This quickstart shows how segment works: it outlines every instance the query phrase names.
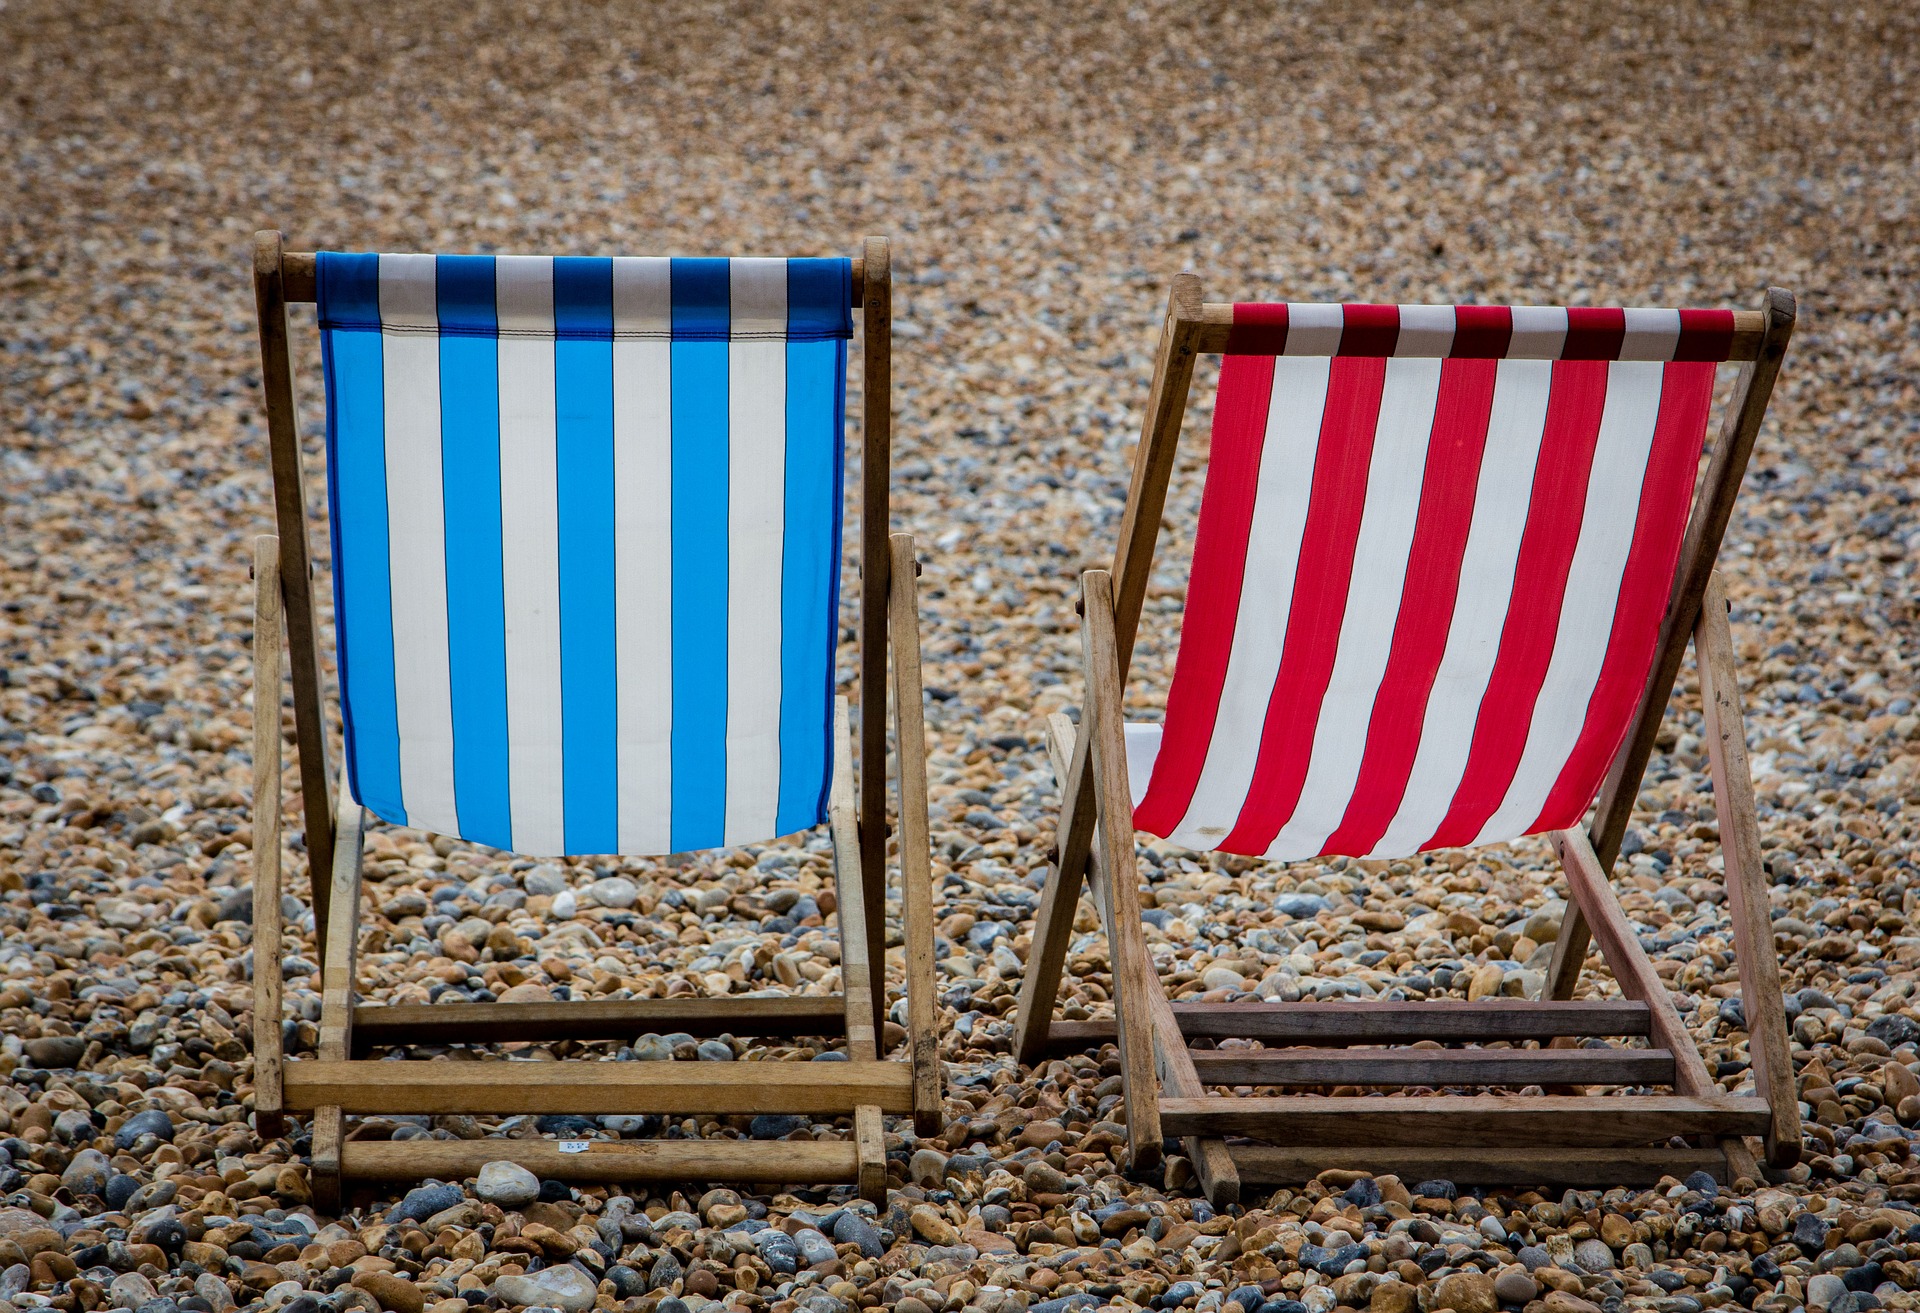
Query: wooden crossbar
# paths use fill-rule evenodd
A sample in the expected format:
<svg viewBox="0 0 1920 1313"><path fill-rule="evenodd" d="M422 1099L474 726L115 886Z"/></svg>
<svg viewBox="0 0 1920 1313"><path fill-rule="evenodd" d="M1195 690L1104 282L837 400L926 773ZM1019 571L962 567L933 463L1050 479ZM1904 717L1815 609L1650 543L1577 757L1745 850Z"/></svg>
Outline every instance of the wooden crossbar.
<svg viewBox="0 0 1920 1313"><path fill-rule="evenodd" d="M1460 1042L1540 1040L1562 1037L1642 1036L1649 1033L1649 1010L1645 1003L1633 1000L1544 1001L1508 999L1497 1002L1219 1003L1176 1002L1171 1005L1182 1033L1189 1038L1241 1038L1322 1045L1409 1043L1425 1040ZM1110 1019L1053 1022L1049 1037L1050 1047L1076 1050L1114 1039L1114 1025Z"/></svg>
<svg viewBox="0 0 1920 1313"><path fill-rule="evenodd" d="M872 1104L891 1114L911 1112L912 1072L906 1064L868 1060L833 1063L573 1062L433 1062L305 1060L284 1064L286 1106L299 1111L334 1105L349 1113L450 1114L458 1113L683 1114L714 1113L749 1115L768 1113L849 1114L856 1104Z"/></svg>
<svg viewBox="0 0 1920 1313"><path fill-rule="evenodd" d="M286 301L293 303L311 303L316 299L317 269L317 252L286 252L281 257ZM865 298L865 260L854 256L852 263L850 304L857 309L863 307Z"/></svg>
<svg viewBox="0 0 1920 1313"><path fill-rule="evenodd" d="M1237 1144L1229 1149L1243 1181L1260 1184L1297 1184L1330 1169L1399 1175L1408 1182L1438 1178L1468 1185L1552 1185L1599 1188L1651 1184L1670 1174L1681 1178L1703 1170L1719 1181L1727 1180L1727 1160L1719 1149L1553 1147L1550 1153L1539 1149L1457 1148L1350 1146L1306 1148Z"/></svg>
<svg viewBox="0 0 1920 1313"><path fill-rule="evenodd" d="M1210 1085L1385 1085L1404 1086L1593 1084L1598 1085L1671 1085L1674 1073L1673 1055L1665 1050L1599 1049L1473 1050L1284 1048L1280 1049L1192 1051L1189 1056L1201 1081Z"/></svg>
<svg viewBox="0 0 1920 1313"><path fill-rule="evenodd" d="M352 1049L358 1057L377 1047L401 1045L485 1044L561 1040L630 1040L639 1034L683 1032L701 1038L725 1034L762 1037L833 1036L844 1032L843 998L839 994L816 997L663 999L560 1002L364 1005L353 1008Z"/></svg>
<svg viewBox="0 0 1920 1313"><path fill-rule="evenodd" d="M1161 1098L1160 1111L1164 1132L1170 1135L1247 1135L1283 1144L1452 1145L1579 1145L1597 1147L1644 1145L1676 1135L1758 1135L1766 1130L1772 1114L1764 1100L1753 1097L1694 1098L1672 1095L1539 1096L1476 1095L1393 1098L1358 1096L1312 1096Z"/></svg>
<svg viewBox="0 0 1920 1313"><path fill-rule="evenodd" d="M1209 302L1198 306L1197 312L1182 322L1194 326L1196 349L1202 352L1217 353L1227 350L1230 329L1233 324L1233 304ZM1769 317L1766 311L1737 310L1733 312L1734 327L1728 359L1735 362L1750 361L1758 356L1768 330Z"/></svg>

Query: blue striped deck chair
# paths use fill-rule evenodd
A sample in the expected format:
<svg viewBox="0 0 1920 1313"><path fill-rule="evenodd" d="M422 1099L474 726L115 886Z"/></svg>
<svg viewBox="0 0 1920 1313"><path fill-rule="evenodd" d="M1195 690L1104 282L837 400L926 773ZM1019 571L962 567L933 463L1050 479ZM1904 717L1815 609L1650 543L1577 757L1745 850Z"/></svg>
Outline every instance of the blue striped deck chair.
<svg viewBox="0 0 1920 1313"><path fill-rule="evenodd" d="M276 706L289 673L323 997L317 1054L292 1058L283 1051L279 722L259 716L255 739L255 1115L263 1135L283 1134L287 1112L310 1116L316 1198L336 1208L347 1180L460 1178L507 1157L547 1178L610 1181L713 1179L855 1184L870 1199L886 1193L882 1115L912 1113L919 1134L935 1133L940 1112L914 540L889 533L890 269L887 241L870 237L858 259L686 259L289 253L277 231L256 235L255 279L278 533L256 540L256 706ZM842 985L838 995L371 1006L353 999L364 830L376 820L528 856L659 855L762 843L824 824L834 851ZM842 1140L347 1140L349 1115L454 1114L805 1115L850 1123ZM376 1062L373 1052L411 1046L627 1039L646 1033L845 1037L844 1063ZM297 429L286 304L316 304L326 400L327 506L344 770L336 787L328 756L318 612ZM849 696L836 694L848 347L859 315L863 361L858 764ZM907 1034L902 1057L885 1052L887 669L893 653Z"/></svg>

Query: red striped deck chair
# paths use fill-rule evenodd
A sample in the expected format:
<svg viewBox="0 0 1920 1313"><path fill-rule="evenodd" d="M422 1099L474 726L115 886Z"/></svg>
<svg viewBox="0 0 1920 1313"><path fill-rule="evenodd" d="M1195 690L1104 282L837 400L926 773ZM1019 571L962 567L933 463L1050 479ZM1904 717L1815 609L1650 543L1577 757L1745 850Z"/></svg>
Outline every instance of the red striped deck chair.
<svg viewBox="0 0 1920 1313"><path fill-rule="evenodd" d="M316 1054L282 1054L280 717L255 717L254 1111L262 1136L282 1134L287 1111L310 1118L315 1197L330 1209L351 1181L463 1178L502 1158L562 1181L852 1183L877 1200L889 1183L881 1116L911 1113L921 1135L938 1129L940 1099L913 538L889 533L890 265L886 239L868 238L859 259L470 256L285 252L279 232L258 233L254 271L278 531L256 541L256 708L277 708L289 668L322 993ZM529 941L481 914L496 874L436 890L478 923L462 933L469 970L456 999L380 1004L355 998L364 832L376 819L514 854L644 856L756 844L824 826L831 845L840 992L806 996L753 987L759 963L705 975L707 996L632 997L608 968L588 978L599 999L495 1001ZM336 795L327 743L318 616L289 349L288 302L316 303L327 401L327 504L344 766ZM404 1051L535 1042L629 1042L644 1035L845 1038L844 1061L401 1060ZM857 316L863 362L858 769L850 705L836 678L848 352ZM894 655L907 1051L886 1054L887 676ZM635 1139L590 1115L845 1118L846 1137ZM380 1138L353 1118L454 1114L569 1116L561 1138ZM392 948L431 954L430 922L393 912ZM771 908L730 898L729 915L771 920Z"/></svg>
<svg viewBox="0 0 1920 1313"><path fill-rule="evenodd" d="M1761 311L1203 303L1198 279L1184 274L1174 284L1114 566L1083 576L1084 714L1050 718L1049 743L1065 804L1017 1017L1019 1058L1117 1040L1133 1164L1152 1165L1175 1136L1217 1205L1237 1199L1240 1181L1294 1182L1335 1167L1482 1183L1618 1184L1699 1170L1759 1180L1758 1158L1791 1165L1801 1140L1724 597L1713 564L1794 323L1794 298L1775 289ZM1540 999L1170 1004L1144 942L1136 884L1135 831L1191 848L1283 861L1401 857L1547 834L1572 894ZM1607 882L1690 634L1694 643L1757 1095L1724 1091L1709 1071ZM1223 354L1206 481L1164 722L1129 724L1121 701L1197 353ZM1110 945L1115 1021L1051 1019L1083 876L1089 884ZM1571 999L1593 940L1625 997ZM1700 472L1718 363L1740 364L1719 438ZM1260 1045L1191 1049L1186 1041L1232 1037Z"/></svg>

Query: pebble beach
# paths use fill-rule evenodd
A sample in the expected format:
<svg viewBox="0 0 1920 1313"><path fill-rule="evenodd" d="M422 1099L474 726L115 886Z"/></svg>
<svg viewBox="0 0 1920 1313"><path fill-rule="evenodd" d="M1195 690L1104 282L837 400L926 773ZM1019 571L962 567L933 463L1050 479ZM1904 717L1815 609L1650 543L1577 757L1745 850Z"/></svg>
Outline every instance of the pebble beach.
<svg viewBox="0 0 1920 1313"><path fill-rule="evenodd" d="M998 1313L1191 1308L1214 1313L1580 1313L1920 1309L1920 875L1914 867L1919 799L1920 319L1905 302L1920 278L1920 11L1893 5L1290 4L1011 6L465 3L0 0L0 1305L65 1313L473 1313L481 1308L656 1313ZM893 526L918 537L946 1128L930 1140L889 1118L890 1196L877 1208L844 1187L570 1187L498 1161L474 1178L356 1192L340 1214L314 1208L305 1123L266 1140L252 1126L251 540L274 527L249 261L258 228L283 229L290 249L590 254L856 254L866 233L891 237L895 273ZM1212 299L1759 307L1769 284L1797 293L1799 324L1722 553L1805 1136L1800 1163L1765 1179L1560 1191L1334 1172L1213 1211L1184 1159L1129 1175L1114 1049L1018 1066L1009 1041L1060 798L1043 740L1046 716L1080 708L1079 573L1110 564L1170 279L1191 269ZM383 824L367 837L359 990L368 1004L838 992L836 912L827 833L672 858L535 860ZM1290 866L1194 853L1141 836L1145 938L1170 995L1185 1000L1487 999L1538 992L1567 890L1546 843ZM1754 1088L1695 678L1689 657L1613 878L1625 911L1725 1090ZM1205 463L1215 364L1199 369L1128 695L1133 715L1155 717L1171 674ZM524 1116L365 1118L360 1138L843 1138L844 1119ZM837 1043L645 1033L622 1041L403 1052L414 1058L721 1062L832 1059ZM287 774L287 1051L311 1056L321 1008L294 770ZM326 508L317 335L303 305L292 332L316 531ZM1110 1016L1106 940L1082 903L1059 1015ZM886 1042L905 1041L898 927ZM839 677L858 696L850 584ZM1620 994L1596 955L1581 993Z"/></svg>

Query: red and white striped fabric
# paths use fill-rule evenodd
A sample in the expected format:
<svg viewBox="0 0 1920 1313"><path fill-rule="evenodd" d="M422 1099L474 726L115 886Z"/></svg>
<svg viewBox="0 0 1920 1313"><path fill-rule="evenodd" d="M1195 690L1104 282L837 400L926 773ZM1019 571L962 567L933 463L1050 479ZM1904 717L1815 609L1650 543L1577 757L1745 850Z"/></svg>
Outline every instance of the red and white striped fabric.
<svg viewBox="0 0 1920 1313"><path fill-rule="evenodd" d="M1126 727L1136 827L1186 846L1291 860L1334 854L1382 857L1498 841L1575 824L1586 811L1625 735L1648 674L1691 502L1717 362L1729 355L1734 317L1726 311L1238 304L1217 397L1211 455L1178 654L1164 724Z"/></svg>

